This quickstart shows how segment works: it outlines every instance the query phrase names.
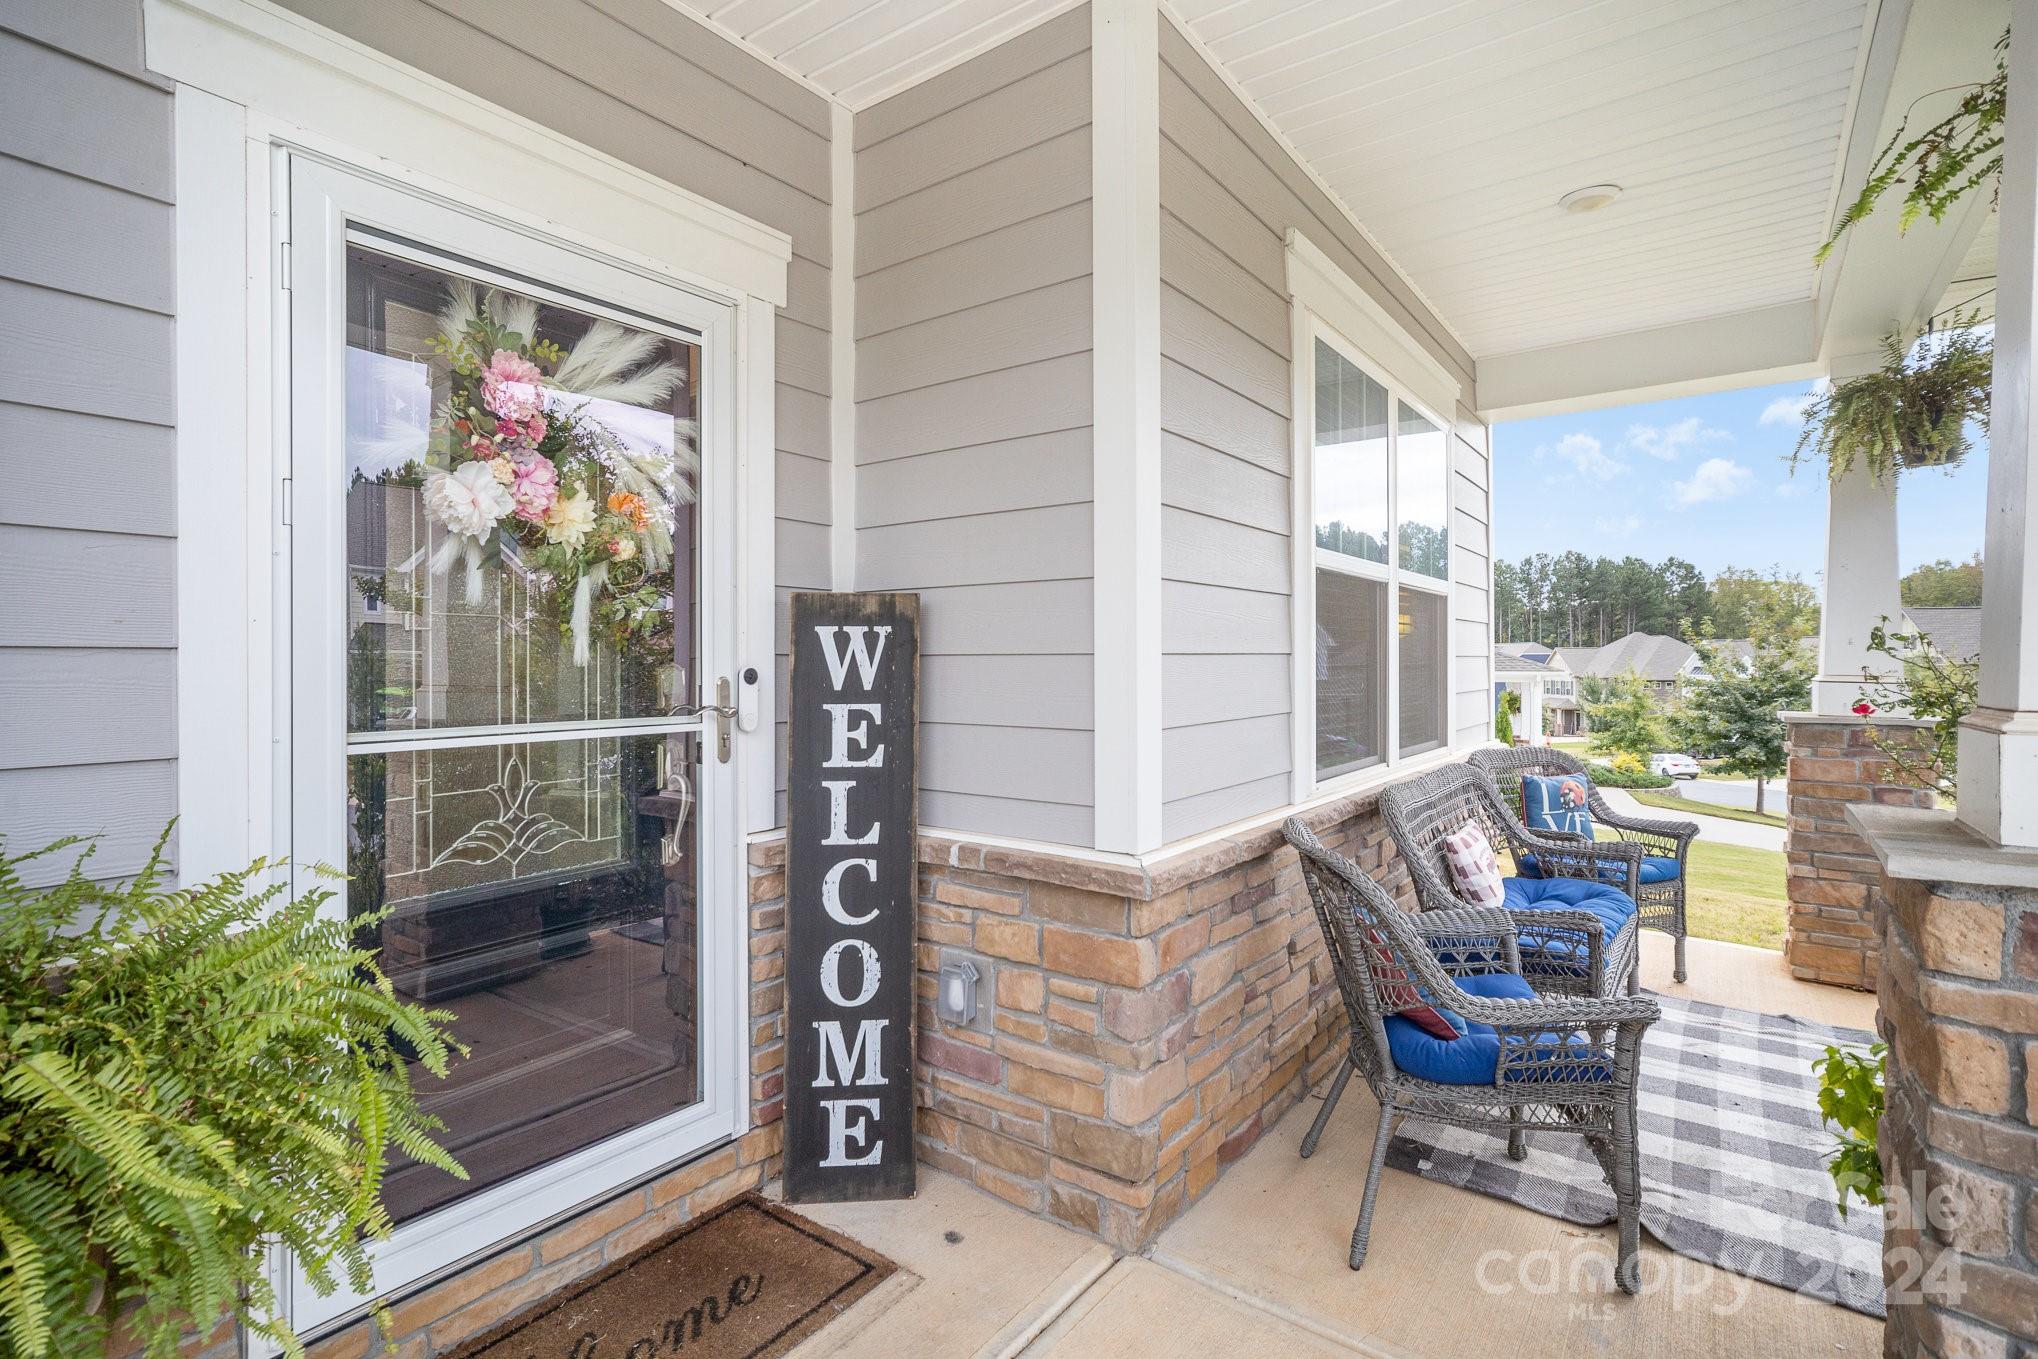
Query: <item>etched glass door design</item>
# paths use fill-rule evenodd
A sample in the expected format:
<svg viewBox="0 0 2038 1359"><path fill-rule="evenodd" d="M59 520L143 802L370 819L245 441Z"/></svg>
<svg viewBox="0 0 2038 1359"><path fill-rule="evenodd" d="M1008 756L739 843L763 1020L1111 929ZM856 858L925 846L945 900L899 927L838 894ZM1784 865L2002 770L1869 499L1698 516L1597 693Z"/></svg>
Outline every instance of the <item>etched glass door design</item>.
<svg viewBox="0 0 2038 1359"><path fill-rule="evenodd" d="M678 289L324 165L292 163L293 251L311 260L292 292L292 820L295 857L345 866L344 909L401 995L451 1014L450 1029L469 1050L444 1080L416 1071L419 1096L468 1178L398 1157L383 1191L397 1234L377 1252L375 1294L398 1289L728 1135L738 1126L742 907L727 727L700 703L728 668L727 610L712 603L735 558L732 531L704 508L725 502L732 443L716 431L728 405L715 373L734 353L722 308ZM292 1270L292 1315L300 1329L349 1313L371 1295L314 1298Z"/></svg>
<svg viewBox="0 0 2038 1359"><path fill-rule="evenodd" d="M403 995L453 1011L453 1031L472 1050L445 1081L422 1081L423 1104L447 1125L442 1141L469 1173L467 1182L414 1162L392 1169L385 1196L398 1223L692 1102L697 1096L693 785L697 733L654 728L692 688L699 347L682 336L626 325L356 243L346 251L347 830L349 914L372 920L383 966Z"/></svg>

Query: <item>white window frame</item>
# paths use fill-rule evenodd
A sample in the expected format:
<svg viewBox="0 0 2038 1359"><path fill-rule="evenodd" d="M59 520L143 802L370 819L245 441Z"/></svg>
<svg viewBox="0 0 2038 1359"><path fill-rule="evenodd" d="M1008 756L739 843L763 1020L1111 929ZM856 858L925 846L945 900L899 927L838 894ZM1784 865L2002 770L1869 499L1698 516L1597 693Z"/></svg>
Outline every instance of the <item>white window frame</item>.
<svg viewBox="0 0 2038 1359"><path fill-rule="evenodd" d="M1291 800L1298 803L1352 791L1386 780L1412 761L1428 761L1453 748L1458 664L1454 636L1457 580L1455 542L1447 553L1445 579L1402 570L1399 527L1399 402L1444 433L1446 534L1454 534L1458 492L1450 447L1455 422L1440 412L1456 409L1460 385L1392 316L1303 234L1292 229L1287 235L1287 274L1291 305ZM1314 533L1316 345L1319 340L1384 388L1390 397L1387 414L1387 563L1383 565L1317 547ZM1385 590L1384 704L1381 759L1320 779L1316 770L1316 690L1314 662L1318 569L1381 583ZM1436 596L1442 601L1442 729L1437 740L1403 752L1400 739L1400 594L1404 587Z"/></svg>

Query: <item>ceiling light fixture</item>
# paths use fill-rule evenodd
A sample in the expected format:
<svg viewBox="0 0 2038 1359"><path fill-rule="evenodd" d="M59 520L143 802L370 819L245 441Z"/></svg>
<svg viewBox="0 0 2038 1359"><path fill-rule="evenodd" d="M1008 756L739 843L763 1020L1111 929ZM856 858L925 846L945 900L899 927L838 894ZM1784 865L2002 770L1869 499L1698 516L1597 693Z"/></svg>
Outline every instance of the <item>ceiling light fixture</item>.
<svg viewBox="0 0 2038 1359"><path fill-rule="evenodd" d="M1591 212L1604 208L1616 200L1622 192L1621 186L1610 184L1601 184L1584 187L1567 193L1558 200L1558 207L1567 213L1578 214Z"/></svg>

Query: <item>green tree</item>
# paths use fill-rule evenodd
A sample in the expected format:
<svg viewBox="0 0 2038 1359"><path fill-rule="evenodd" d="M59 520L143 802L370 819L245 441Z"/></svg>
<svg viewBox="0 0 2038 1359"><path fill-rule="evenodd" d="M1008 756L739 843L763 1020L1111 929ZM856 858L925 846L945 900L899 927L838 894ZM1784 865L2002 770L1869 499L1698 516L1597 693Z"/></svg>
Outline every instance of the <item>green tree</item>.
<svg viewBox="0 0 2038 1359"><path fill-rule="evenodd" d="M1666 721L1654 697L1640 679L1632 675L1593 678L1581 684L1581 698L1595 752L1629 753L1646 760L1650 754L1665 749L1668 744Z"/></svg>
<svg viewBox="0 0 2038 1359"><path fill-rule="evenodd" d="M1695 631L1700 635L1722 639L1753 638L1779 632L1800 638L1816 631L1818 619L1818 598L1811 587L1795 576L1777 570L1768 575L1742 568L1726 568L1713 580L1707 618Z"/></svg>
<svg viewBox="0 0 2038 1359"><path fill-rule="evenodd" d="M1701 642L1698 646L1705 674L1687 683L1674 725L1680 743L1697 752L1718 758L1724 771L1755 779L1757 813L1765 811L1766 781L1786 774L1788 762L1787 732L1779 714L1786 709L1803 709L1809 702L1813 667L1805 651L1792 636L1773 633L1760 633L1752 657L1744 663L1722 644Z"/></svg>
<svg viewBox="0 0 2038 1359"><path fill-rule="evenodd" d="M1981 555L1977 551L1970 561L1958 563L1943 559L1917 567L1900 580L1900 600L1907 607L1979 607L1982 599L1983 567Z"/></svg>
<svg viewBox="0 0 2038 1359"><path fill-rule="evenodd" d="M1496 704L1494 723L1495 738L1504 746L1511 747L1514 743L1513 719L1521 713L1522 699L1520 690L1509 688L1502 691Z"/></svg>

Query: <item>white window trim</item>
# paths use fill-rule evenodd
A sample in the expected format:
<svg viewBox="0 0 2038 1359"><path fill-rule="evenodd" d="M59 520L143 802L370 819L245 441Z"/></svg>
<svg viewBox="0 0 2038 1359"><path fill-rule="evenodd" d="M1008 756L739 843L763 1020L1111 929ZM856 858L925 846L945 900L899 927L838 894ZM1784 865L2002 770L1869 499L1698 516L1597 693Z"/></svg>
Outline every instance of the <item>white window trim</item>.
<svg viewBox="0 0 2038 1359"><path fill-rule="evenodd" d="M1456 584L1455 544L1447 556L1444 580L1401 570L1399 544L1398 422L1394 402L1405 404L1440 430L1445 438L1446 528L1454 531L1457 491L1450 445L1455 422L1440 412L1455 410L1461 389L1457 380L1301 232L1287 232L1286 272L1291 304L1291 679L1292 801L1298 803L1354 791L1395 776L1405 765L1427 763L1453 750L1457 731ZM1383 566L1314 546L1315 345L1319 338L1388 391L1388 562ZM1316 694L1313 662L1318 568L1382 583L1386 594L1385 703L1382 716L1383 758L1321 780L1316 773ZM1442 732L1437 743L1404 754L1400 744L1399 597L1403 587L1435 595L1443 600Z"/></svg>
<svg viewBox="0 0 2038 1359"><path fill-rule="evenodd" d="M186 881L275 854L288 827L277 807L287 790L287 696L275 682L288 599L273 589L282 503L274 452L288 439L286 373L275 348L283 340L272 162L280 148L309 152L727 302L735 309L740 521L744 537L739 577L738 655L761 676L755 712L774 712L775 308L785 303L791 238L263 0L143 0L147 65L176 82L175 129L178 198L177 469L179 872ZM775 825L773 743L767 734L743 743L743 823L752 832ZM203 529L245 524L244 534Z"/></svg>

